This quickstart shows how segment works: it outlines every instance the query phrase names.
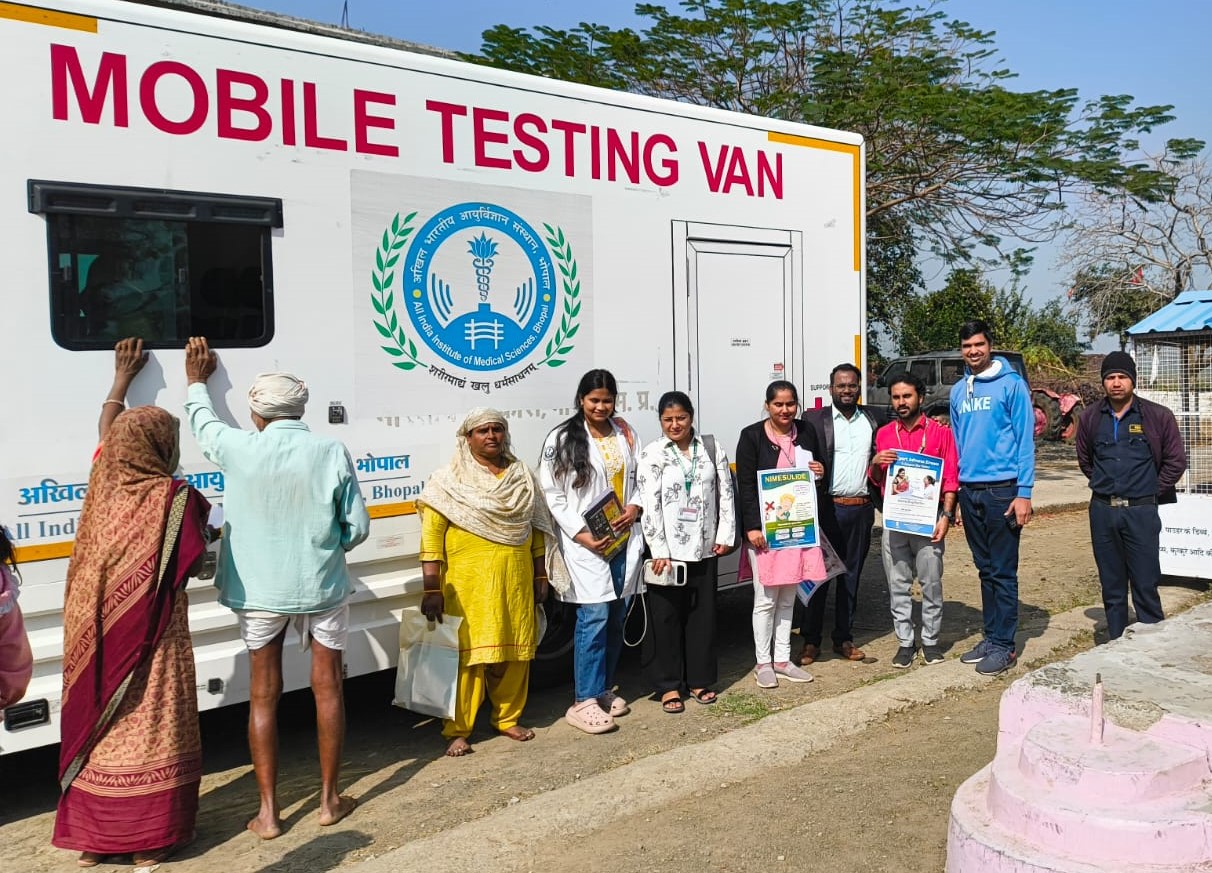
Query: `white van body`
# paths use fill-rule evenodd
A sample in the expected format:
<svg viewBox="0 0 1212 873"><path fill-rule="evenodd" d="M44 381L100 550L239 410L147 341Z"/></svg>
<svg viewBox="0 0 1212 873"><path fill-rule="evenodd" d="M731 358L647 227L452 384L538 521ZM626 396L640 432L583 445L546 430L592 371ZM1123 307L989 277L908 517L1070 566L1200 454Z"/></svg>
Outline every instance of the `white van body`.
<svg viewBox="0 0 1212 873"><path fill-rule="evenodd" d="M355 676L395 665L399 611L419 598L418 520L413 503L428 473L451 456L456 425L469 408L488 405L507 411L518 456L534 463L545 434L571 413L575 386L585 370L607 367L620 382L619 410L646 442L660 435L655 402L664 390L685 389L696 403L698 424L732 454L740 427L761 417L764 386L775 377L795 381L807 406L827 402L827 372L840 361L862 362L865 331L863 144L860 136L504 72L400 47L392 41L208 2L46 1L39 6L0 1L0 55L5 143L0 175L5 251L3 367L7 416L0 435L0 518L16 545L23 585L21 599L37 664L27 700L46 708L42 723L0 729L0 753L57 742L64 579L97 439L96 421L113 372L113 341L130 331L145 333L152 358L129 392L130 405L155 404L183 416L185 336L206 330L222 362L210 386L221 416L250 428L244 392L257 373L287 369L309 383L308 426L345 442L355 460L373 521L370 538L349 555L355 589L347 668ZM247 700L247 658L231 612L218 604L211 582L192 580L188 592L201 709ZM222 503L223 477L203 459L187 429L182 434L182 472L213 502ZM307 685L307 661L287 639L286 688Z"/></svg>

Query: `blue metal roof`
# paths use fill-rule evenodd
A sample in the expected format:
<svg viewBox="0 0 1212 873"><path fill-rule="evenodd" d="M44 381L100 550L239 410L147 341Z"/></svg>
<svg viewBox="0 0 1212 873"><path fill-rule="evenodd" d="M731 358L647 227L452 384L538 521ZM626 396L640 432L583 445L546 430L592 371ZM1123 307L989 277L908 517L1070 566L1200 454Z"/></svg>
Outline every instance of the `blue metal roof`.
<svg viewBox="0 0 1212 873"><path fill-rule="evenodd" d="M1136 336L1153 333L1164 333L1212 331L1212 290L1183 292L1167 305L1143 319L1127 331L1128 335Z"/></svg>

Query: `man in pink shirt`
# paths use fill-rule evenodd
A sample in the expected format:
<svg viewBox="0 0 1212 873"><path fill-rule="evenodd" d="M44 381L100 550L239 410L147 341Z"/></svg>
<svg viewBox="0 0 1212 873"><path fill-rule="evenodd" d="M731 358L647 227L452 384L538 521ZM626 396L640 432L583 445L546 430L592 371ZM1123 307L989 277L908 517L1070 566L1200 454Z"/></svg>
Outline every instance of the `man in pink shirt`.
<svg viewBox="0 0 1212 873"><path fill-rule="evenodd" d="M939 645L943 606L942 576L945 535L954 521L958 487L958 457L952 430L921 414L921 405L926 388L920 378L906 372L896 376L890 386L890 398L895 417L893 421L879 429L875 437L876 449L869 470L870 479L882 489L891 463L895 463L899 452L913 452L943 459L941 482L941 507L932 536L920 535L884 528L881 550L889 591L891 611L899 647L893 661L894 667L907 668L912 665L916 651L912 609L911 585L916 574L922 590L922 625L921 638L923 663L934 664L944 660Z"/></svg>

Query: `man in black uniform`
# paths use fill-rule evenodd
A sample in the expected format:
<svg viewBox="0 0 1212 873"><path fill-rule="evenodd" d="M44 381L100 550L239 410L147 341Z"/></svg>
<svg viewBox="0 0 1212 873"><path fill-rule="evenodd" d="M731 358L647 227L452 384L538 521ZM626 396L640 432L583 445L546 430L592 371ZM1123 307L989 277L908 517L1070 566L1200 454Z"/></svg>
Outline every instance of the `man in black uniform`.
<svg viewBox="0 0 1212 873"><path fill-rule="evenodd" d="M1128 587L1139 622L1155 623L1164 619L1158 588L1160 575L1159 538L1161 527L1158 504L1176 502L1175 486L1187 467L1187 458L1175 417L1169 409L1135 395L1136 364L1124 351L1107 354L1100 369L1106 398L1084 411L1078 426L1076 447L1080 469L1089 479L1092 495L1089 511L1092 547L1099 574L1110 639L1121 637L1128 622Z"/></svg>

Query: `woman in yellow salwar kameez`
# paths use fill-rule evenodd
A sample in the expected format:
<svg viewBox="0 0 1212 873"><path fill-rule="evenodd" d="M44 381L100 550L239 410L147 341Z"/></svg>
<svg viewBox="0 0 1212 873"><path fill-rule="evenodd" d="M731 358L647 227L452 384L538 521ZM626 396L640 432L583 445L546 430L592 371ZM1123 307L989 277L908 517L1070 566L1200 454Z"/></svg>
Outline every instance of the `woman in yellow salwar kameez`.
<svg viewBox="0 0 1212 873"><path fill-rule="evenodd" d="M449 465L433 473L418 500L422 521L421 554L424 588L422 610L429 619L441 621L443 614L461 616L459 669L454 718L444 721L443 735L450 741L445 754L456 758L472 751L468 741L480 706L487 696L492 708L491 723L499 733L518 741L532 740L535 732L519 724L528 694L529 667L538 643L537 609L547 595L546 545L553 542L550 516L533 471L511 454L507 421L499 411L481 408L471 411L457 432L458 447Z"/></svg>

